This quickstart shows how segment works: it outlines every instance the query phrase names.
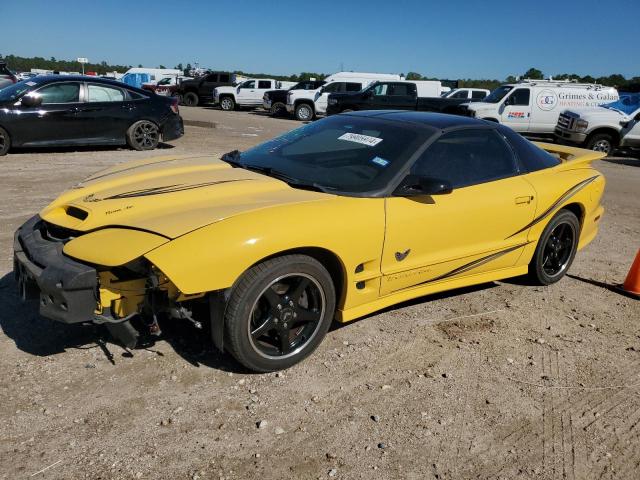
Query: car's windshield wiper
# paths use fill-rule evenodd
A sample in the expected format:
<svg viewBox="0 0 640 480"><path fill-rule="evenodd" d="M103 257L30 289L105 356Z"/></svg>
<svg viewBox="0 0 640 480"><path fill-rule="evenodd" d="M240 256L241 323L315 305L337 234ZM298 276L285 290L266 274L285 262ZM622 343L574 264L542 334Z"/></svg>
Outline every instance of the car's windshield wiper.
<svg viewBox="0 0 640 480"><path fill-rule="evenodd" d="M332 188L313 182L306 181L292 177L285 173L275 170L271 167L252 165L242 165L243 168L261 173L280 180L295 188L325 192L328 190L333 190Z"/></svg>

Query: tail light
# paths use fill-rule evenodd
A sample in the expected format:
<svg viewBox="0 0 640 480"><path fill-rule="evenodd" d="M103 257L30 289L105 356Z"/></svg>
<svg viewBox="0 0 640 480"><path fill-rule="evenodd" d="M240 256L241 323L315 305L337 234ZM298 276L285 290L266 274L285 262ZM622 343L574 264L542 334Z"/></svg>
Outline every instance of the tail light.
<svg viewBox="0 0 640 480"><path fill-rule="evenodd" d="M179 114L179 106L178 99L175 97L173 97L171 101L171 103L170 107L174 114Z"/></svg>

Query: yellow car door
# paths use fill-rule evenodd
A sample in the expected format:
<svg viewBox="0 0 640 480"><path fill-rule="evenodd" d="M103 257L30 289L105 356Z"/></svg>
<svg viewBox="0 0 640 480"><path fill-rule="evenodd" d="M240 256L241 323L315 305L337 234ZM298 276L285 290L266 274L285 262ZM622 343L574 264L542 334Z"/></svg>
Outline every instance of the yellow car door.
<svg viewBox="0 0 640 480"><path fill-rule="evenodd" d="M466 129L445 133L426 150L411 168L410 174L425 178L436 178L453 187L450 193L410 196L393 196L386 199L386 232L382 258L382 274L381 295L392 294L405 289L514 266L527 242L528 224L534 219L536 200L533 187L520 174L513 152L499 133L492 129Z"/></svg>

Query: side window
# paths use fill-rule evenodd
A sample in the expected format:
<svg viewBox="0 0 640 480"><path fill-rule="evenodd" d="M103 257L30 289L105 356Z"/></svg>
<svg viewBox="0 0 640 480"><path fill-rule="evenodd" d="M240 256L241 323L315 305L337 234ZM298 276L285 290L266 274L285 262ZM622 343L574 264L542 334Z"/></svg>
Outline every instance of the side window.
<svg viewBox="0 0 640 480"><path fill-rule="evenodd" d="M138 100L147 98L147 97L137 92L135 92L131 90L127 90L128 96L130 100Z"/></svg>
<svg viewBox="0 0 640 480"><path fill-rule="evenodd" d="M36 92L42 97L42 104L54 104L75 103L79 102L80 83L55 83L50 85L45 86Z"/></svg>
<svg viewBox="0 0 640 480"><path fill-rule="evenodd" d="M205 82L215 83L218 82L218 74L210 74L206 77Z"/></svg>
<svg viewBox="0 0 640 480"><path fill-rule="evenodd" d="M513 154L501 136L491 129L480 129L476 130L460 130L444 134L428 148L416 162L412 168L411 173L448 181L454 188L458 188L483 183L512 176L517 173Z"/></svg>
<svg viewBox="0 0 640 480"><path fill-rule="evenodd" d="M240 85L242 86L239 87L250 89L255 88L255 81L253 80L249 81L247 81Z"/></svg>
<svg viewBox="0 0 640 480"><path fill-rule="evenodd" d="M230 81L230 75L228 74L221 74L219 75L219 79L218 81L222 83L229 83Z"/></svg>
<svg viewBox="0 0 640 480"><path fill-rule="evenodd" d="M360 83L346 83L346 86L345 91L348 92L357 92L361 90L362 90L362 84Z"/></svg>
<svg viewBox="0 0 640 480"><path fill-rule="evenodd" d="M258 88L261 89L269 89L272 87L271 82L271 81L266 80L262 80L258 82Z"/></svg>
<svg viewBox="0 0 640 480"><path fill-rule="evenodd" d="M450 98L463 99L469 98L468 97L468 91L466 90L460 90L452 95Z"/></svg>
<svg viewBox="0 0 640 480"><path fill-rule="evenodd" d="M401 83L396 83L390 85L389 95L398 96L409 96L415 93L415 87L413 84Z"/></svg>
<svg viewBox="0 0 640 480"><path fill-rule="evenodd" d="M323 91L326 93L334 93L339 92L344 90L341 88L344 84L344 82L335 82L329 84L325 86Z"/></svg>
<svg viewBox="0 0 640 480"><path fill-rule="evenodd" d="M530 89L526 88L519 88L514 91L507 100L507 105L518 106L529 106L530 96Z"/></svg>
<svg viewBox="0 0 640 480"><path fill-rule="evenodd" d="M89 84L88 87L88 102L120 102L124 101L124 94L121 89L105 85Z"/></svg>
<svg viewBox="0 0 640 480"><path fill-rule="evenodd" d="M388 94L388 90L389 84L385 83L379 83L377 84L376 84L373 90L374 90L374 95L377 96L383 96Z"/></svg>
<svg viewBox="0 0 640 480"><path fill-rule="evenodd" d="M472 99L483 99L486 97L486 93L482 91L472 91Z"/></svg>

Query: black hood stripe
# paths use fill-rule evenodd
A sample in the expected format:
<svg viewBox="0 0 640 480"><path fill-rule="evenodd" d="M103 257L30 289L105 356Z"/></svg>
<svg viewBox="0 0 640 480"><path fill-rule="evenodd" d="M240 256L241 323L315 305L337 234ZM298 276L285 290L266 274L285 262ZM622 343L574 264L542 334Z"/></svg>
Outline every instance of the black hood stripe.
<svg viewBox="0 0 640 480"><path fill-rule="evenodd" d="M543 220L550 215L563 203L567 200L572 197L589 184L599 177L599 175L597 175L584 180L568 190L545 211L531 222L511 235L506 238L508 239L530 228Z"/></svg>
<svg viewBox="0 0 640 480"><path fill-rule="evenodd" d="M220 184L253 180L251 179L234 179L228 180L207 182L196 184L177 184L138 190L116 194L108 197L100 198L95 198L92 194L82 199L86 202L97 202L107 200L131 198L148 196L179 192L206 187Z"/></svg>
<svg viewBox="0 0 640 480"><path fill-rule="evenodd" d="M406 287L393 291L392 293L402 290L419 286L446 279L461 274L485 264L514 251L515 251L533 242L525 242L494 253L468 263L454 269L448 272L428 280Z"/></svg>

